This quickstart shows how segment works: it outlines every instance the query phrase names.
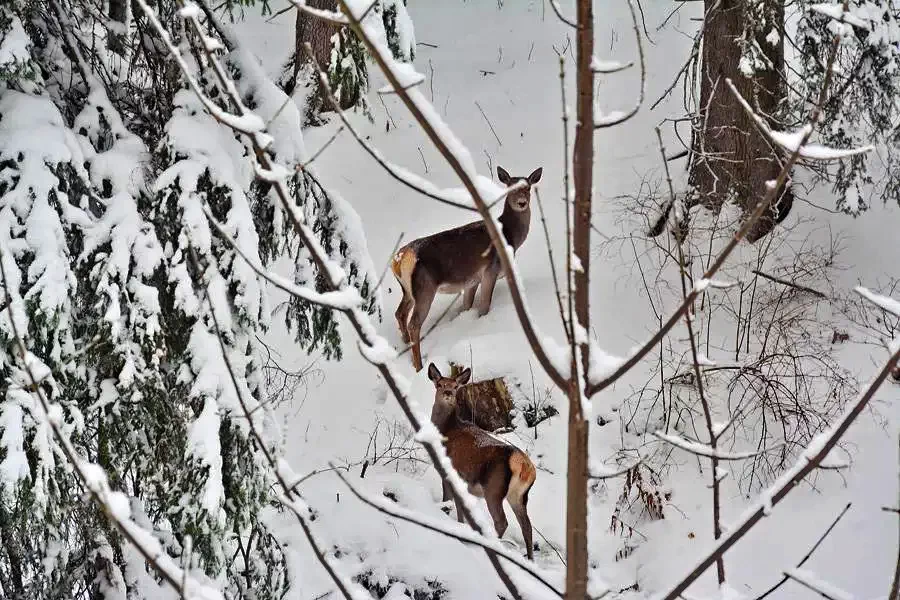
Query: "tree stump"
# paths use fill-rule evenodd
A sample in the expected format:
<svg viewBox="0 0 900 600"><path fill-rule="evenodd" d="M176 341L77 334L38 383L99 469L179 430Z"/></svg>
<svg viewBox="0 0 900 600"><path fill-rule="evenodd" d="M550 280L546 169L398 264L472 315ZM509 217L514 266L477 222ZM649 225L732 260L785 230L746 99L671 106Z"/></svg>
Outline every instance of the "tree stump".
<svg viewBox="0 0 900 600"><path fill-rule="evenodd" d="M514 406L507 386L503 378L495 378L469 384L460 389L458 393L458 414L460 418L473 422L481 428L491 432L511 426L512 422L510 414ZM454 377L464 368L451 362L451 377Z"/></svg>

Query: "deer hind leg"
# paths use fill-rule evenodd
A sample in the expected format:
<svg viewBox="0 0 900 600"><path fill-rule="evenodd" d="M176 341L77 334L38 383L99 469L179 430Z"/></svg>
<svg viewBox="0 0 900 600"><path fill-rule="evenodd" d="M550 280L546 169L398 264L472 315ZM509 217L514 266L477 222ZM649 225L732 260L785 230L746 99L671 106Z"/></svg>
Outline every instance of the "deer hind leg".
<svg viewBox="0 0 900 600"><path fill-rule="evenodd" d="M412 280L412 287L416 292L412 299L412 309L409 314L407 327L412 347L413 363L416 371L420 371L422 367L422 361L420 343L420 336L421 328L429 312L435 296L437 288L430 276L419 268L415 270Z"/></svg>
<svg viewBox="0 0 900 600"><path fill-rule="evenodd" d="M492 469L487 482L484 486L484 497L487 503L490 514L494 522L495 528L498 538L502 538L508 526L508 524L503 507L503 502L509 483L509 478L510 474L506 465L501 463L497 467Z"/></svg>
<svg viewBox="0 0 900 600"><path fill-rule="evenodd" d="M524 453L518 452L510 457L509 463L511 478L506 497L520 526L527 551L528 560L533 560L533 528L527 511L528 497L531 488L535 480L536 472L533 464Z"/></svg>
<svg viewBox="0 0 900 600"><path fill-rule="evenodd" d="M395 314L401 334L402 339L405 344L409 344L410 338L407 324L409 319L409 313L413 304L413 300L409 293L401 285L403 296Z"/></svg>
<svg viewBox="0 0 900 600"><path fill-rule="evenodd" d="M465 289L463 300L463 305L462 310L467 311L471 309L474 303L476 293L478 286L478 282Z"/></svg>
<svg viewBox="0 0 900 600"><path fill-rule="evenodd" d="M449 484L442 479L442 502L446 502L448 500L452 497Z"/></svg>

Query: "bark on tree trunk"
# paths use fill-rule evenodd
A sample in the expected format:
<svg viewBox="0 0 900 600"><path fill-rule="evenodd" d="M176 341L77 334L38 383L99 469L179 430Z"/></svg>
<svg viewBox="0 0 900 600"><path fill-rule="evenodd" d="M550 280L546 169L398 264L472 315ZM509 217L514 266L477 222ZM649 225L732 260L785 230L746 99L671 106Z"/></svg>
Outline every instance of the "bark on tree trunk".
<svg viewBox="0 0 900 600"><path fill-rule="evenodd" d="M695 130L689 180L694 194L687 202L688 207L701 204L714 211L719 210L732 192L746 215L752 212L765 193L767 180L775 180L781 168L779 158L726 86L727 77L759 115L770 119L777 114L785 97L783 28L784 8L780 0L704 0L707 23L703 34L700 75L700 101ZM794 201L790 186L786 185L781 195L745 237L753 243L767 234L786 217ZM741 69L742 41L746 35L752 36L755 46L764 53L753 67L753 77L746 77Z"/></svg>
<svg viewBox="0 0 900 600"><path fill-rule="evenodd" d="M593 75L591 68L594 42L592 0L578 0L577 19L578 26L576 48L577 76L576 86L577 100L575 141L573 151L574 209L573 251L580 261L580 269L575 272L575 314L581 332L589 332L589 272L591 220L594 121L593 112ZM588 575L587 512L587 481L588 425L582 410L582 398L581 381L577 374L578 366L573 355L571 367L572 375L567 393L569 401L567 486L567 522L566 547L567 555L566 600L583 600L587 594ZM582 362L581 368L586 375L589 362L588 346L586 342L581 346Z"/></svg>
<svg viewBox="0 0 900 600"><path fill-rule="evenodd" d="M299 74L308 60L305 54L304 46L307 42L311 45L313 57L322 69L327 71L330 67L332 50L332 38L339 29L339 25L317 18L298 9L295 22L295 46L293 62L293 76L289 86L288 94L292 92L297 83ZM314 8L332 11L337 11L337 0L308 0L307 5ZM311 107L310 114L314 115L328 110L328 105L323 94L319 92L315 99L311 99L315 105ZM341 98L341 109L350 109L355 102L350 102L353 98Z"/></svg>

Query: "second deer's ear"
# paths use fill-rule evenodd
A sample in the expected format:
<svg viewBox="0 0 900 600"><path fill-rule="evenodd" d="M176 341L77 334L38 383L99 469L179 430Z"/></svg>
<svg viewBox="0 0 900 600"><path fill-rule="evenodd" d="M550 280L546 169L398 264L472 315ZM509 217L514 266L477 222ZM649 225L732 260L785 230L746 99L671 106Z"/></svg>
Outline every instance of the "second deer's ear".
<svg viewBox="0 0 900 600"><path fill-rule="evenodd" d="M508 172L500 166L497 166L497 173L499 181L505 185L510 185L512 179Z"/></svg>
<svg viewBox="0 0 900 600"><path fill-rule="evenodd" d="M460 385L465 385L470 380L471 374L471 369L466 367L462 372L458 374L456 378L456 382Z"/></svg>
<svg viewBox="0 0 900 600"><path fill-rule="evenodd" d="M529 185L534 185L540 181L542 174L542 167L539 167L529 175L528 180Z"/></svg>
<svg viewBox="0 0 900 600"><path fill-rule="evenodd" d="M441 373L435 365L434 363L430 363L428 369L428 376L431 381L436 383L441 377Z"/></svg>

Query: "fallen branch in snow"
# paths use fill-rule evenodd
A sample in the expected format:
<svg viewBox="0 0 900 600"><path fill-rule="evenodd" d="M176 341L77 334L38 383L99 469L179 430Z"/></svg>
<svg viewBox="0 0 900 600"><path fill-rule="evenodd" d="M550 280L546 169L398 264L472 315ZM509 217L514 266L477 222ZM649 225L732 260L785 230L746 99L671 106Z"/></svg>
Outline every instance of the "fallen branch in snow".
<svg viewBox="0 0 900 600"><path fill-rule="evenodd" d="M794 568L799 570L809 559L815 551L823 542L851 507L852 503L848 503L807 553ZM762 594L753 600L763 600L783 585L789 579L786 574L779 582L775 584Z"/></svg>
<svg viewBox="0 0 900 600"><path fill-rule="evenodd" d="M808 474L815 470L863 411L900 359L900 337L893 342L896 347L875 378L864 391L835 424L822 433L816 436L794 465L776 480L775 484L760 496L758 501L739 518L737 523L731 526L714 548L700 560L693 570L658 598L665 600L675 600L717 560L721 557L793 490L797 487Z"/></svg>
<svg viewBox="0 0 900 600"><path fill-rule="evenodd" d="M604 473L602 468L595 465L591 467L588 473L588 479L595 480L603 480L615 478L626 474L643 463L643 458L640 459L628 466L617 470L611 470Z"/></svg>
<svg viewBox="0 0 900 600"><path fill-rule="evenodd" d="M598 129L607 128L621 124L629 120L635 116L644 102L646 89L646 68L644 50L636 12L634 5L634 0L627 0L629 10L631 14L638 51L641 74L640 89L639 95L634 107L627 112L621 112L617 111L604 116L594 118L594 130ZM592 66L592 70L596 71Z"/></svg>
<svg viewBox="0 0 900 600"><path fill-rule="evenodd" d="M445 523L405 508L396 503L380 497L374 497L365 493L352 484L339 470L335 469L335 473L354 495L358 499L369 506L381 512L432 531L455 539L467 544L476 545L494 554L511 562L525 571L558 596L562 597L562 592L556 589L539 570L534 563L506 550L499 540L486 538L475 533L469 528L456 523Z"/></svg>
<svg viewBox="0 0 900 600"><path fill-rule="evenodd" d="M28 377L31 386L22 389L35 395L62 454L70 465L78 480L106 517L130 544L135 547L144 559L162 579L184 598L195 598L199 600L224 600L224 596L216 589L199 583L175 562L165 551L153 532L145 529L133 520L128 495L110 489L106 474L102 467L79 456L78 452L62 429L63 413L59 405L52 405L40 384L50 373L40 377L36 376L31 363L37 359L27 348L17 326L16 319L11 310L12 298L4 262L4 248L0 243L0 274L6 306L10 307L9 322L14 343L17 348L23 369Z"/></svg>
<svg viewBox="0 0 900 600"><path fill-rule="evenodd" d="M203 43L202 49L215 75L218 84L238 112L237 117L218 108L202 91L162 25L145 0L137 1L180 68L191 88L205 106L218 113L221 122L248 137L257 162L255 170L257 176L270 183L295 232L307 249L326 287L339 294L352 290L342 269L332 261L294 206L286 182L287 169L273 161L267 150L273 140L265 130L265 123L245 106L233 82L227 74L212 48ZM416 439L422 444L442 479L448 482L455 499L459 500L465 520L481 535L493 533L492 526L471 509L475 503L458 474L454 471L441 443L441 438L431 423L420 414L415 403L407 397L408 382L395 373L388 363L396 354L386 340L378 335L368 316L358 306L338 308L347 318L359 338L360 350L366 360L376 366L416 433ZM515 600L521 600L522 596L496 557L488 553L488 558L501 580ZM183 10L195 6L185 0L179 0L184 15L197 38L205 38L194 10ZM304 507L289 495L278 499L302 521ZM323 564L337 585L343 587L339 576L322 556ZM311 531L303 528L307 538L315 548L316 543ZM239 128L244 121L254 124L253 128ZM360 28L359 21L353 21L356 30ZM346 4L342 2L343 9L350 14ZM471 191L478 193L473 184Z"/></svg>

